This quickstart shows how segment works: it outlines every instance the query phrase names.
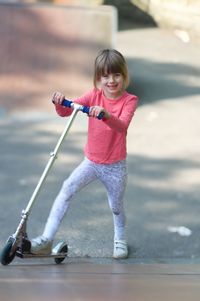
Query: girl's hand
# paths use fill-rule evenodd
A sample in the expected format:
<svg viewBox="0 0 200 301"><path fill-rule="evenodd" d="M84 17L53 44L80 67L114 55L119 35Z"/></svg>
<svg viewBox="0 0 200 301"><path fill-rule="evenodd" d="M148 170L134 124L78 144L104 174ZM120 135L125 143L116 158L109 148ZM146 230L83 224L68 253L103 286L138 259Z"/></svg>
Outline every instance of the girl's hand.
<svg viewBox="0 0 200 301"><path fill-rule="evenodd" d="M104 118L108 119L110 116L109 112L106 111L103 107L97 106L92 106L91 108L90 106L89 116L91 117L95 117L96 119L99 115L99 114L103 112L104 114Z"/></svg>
<svg viewBox="0 0 200 301"><path fill-rule="evenodd" d="M63 95L63 94L59 92L56 92L53 94L52 101L55 105L60 104L61 106L64 99L65 99L65 95Z"/></svg>

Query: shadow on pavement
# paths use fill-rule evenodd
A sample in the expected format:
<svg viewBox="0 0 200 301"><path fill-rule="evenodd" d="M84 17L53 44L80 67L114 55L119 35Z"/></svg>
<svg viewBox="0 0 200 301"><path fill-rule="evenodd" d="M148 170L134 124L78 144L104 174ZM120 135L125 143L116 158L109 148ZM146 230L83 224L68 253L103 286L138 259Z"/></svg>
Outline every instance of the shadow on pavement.
<svg viewBox="0 0 200 301"><path fill-rule="evenodd" d="M200 76L200 71L198 66L180 63L158 62L136 58L132 59L128 58L128 63L131 75L133 79L130 86L128 90L133 93L139 96L140 100L139 105L143 105L154 102L163 100L168 99L172 101L175 99L180 98L180 102L184 98L188 96L200 95L200 86L198 83L198 79Z"/></svg>
<svg viewBox="0 0 200 301"><path fill-rule="evenodd" d="M192 186L185 191L181 189L180 185L171 185L177 174L187 173L187 170L199 170L200 164L193 159L169 158L161 159L139 155L128 155L129 176L129 184L126 193L126 209L128 221L128 233L130 248L130 258L199 258L199 234L200 225L198 211L199 202L197 193L198 189ZM52 150L60 134L63 124L54 120L48 122L32 123L22 123L1 125L1 155L0 159L1 173L0 179L1 183L1 209L3 213L0 222L0 227L5 230L1 233L1 246L10 234L14 232L19 221L22 209L26 206L35 187ZM105 188L97 182L88 186L73 199L67 216L64 220L58 232L57 239L66 239L70 246L70 256L110 257L112 253L112 239L113 234L111 213L107 203ZM85 131L76 129L70 133L66 140L61 153L46 182L31 213L28 224L28 234L32 237L41 233L53 201L63 181L82 159L82 148L85 138ZM188 227L192 229L193 235L186 238L169 232L168 227L176 224L180 225L185 222Z"/></svg>

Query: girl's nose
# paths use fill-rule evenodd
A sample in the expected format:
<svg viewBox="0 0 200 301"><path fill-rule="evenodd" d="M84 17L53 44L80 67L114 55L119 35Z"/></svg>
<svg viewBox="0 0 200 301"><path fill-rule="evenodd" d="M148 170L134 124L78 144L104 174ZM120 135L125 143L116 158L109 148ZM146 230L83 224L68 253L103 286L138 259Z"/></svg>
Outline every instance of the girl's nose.
<svg viewBox="0 0 200 301"><path fill-rule="evenodd" d="M114 82L114 76L115 75L111 74L109 76L109 82Z"/></svg>

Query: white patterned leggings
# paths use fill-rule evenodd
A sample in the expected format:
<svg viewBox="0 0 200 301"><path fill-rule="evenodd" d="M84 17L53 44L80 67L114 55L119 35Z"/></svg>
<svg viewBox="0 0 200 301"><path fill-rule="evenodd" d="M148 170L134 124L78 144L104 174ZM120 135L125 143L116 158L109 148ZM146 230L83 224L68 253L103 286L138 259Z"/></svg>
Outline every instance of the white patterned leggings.
<svg viewBox="0 0 200 301"><path fill-rule="evenodd" d="M97 179L101 181L106 188L109 205L111 209L113 215L114 229L114 240L125 240L125 216L123 206L123 198L127 180L126 160L125 160L112 164L97 164L85 158L81 163L63 183L62 187L58 195L55 200L53 205L44 230L43 235L50 240L53 240L60 224L63 218L67 211L70 201L74 195L84 187L93 181Z"/></svg>

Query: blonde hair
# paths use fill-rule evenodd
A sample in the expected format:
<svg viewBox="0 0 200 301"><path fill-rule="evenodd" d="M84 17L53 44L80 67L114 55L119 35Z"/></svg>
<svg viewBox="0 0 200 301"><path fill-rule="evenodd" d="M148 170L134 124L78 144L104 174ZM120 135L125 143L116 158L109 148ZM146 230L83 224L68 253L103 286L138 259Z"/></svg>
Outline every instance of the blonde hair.
<svg viewBox="0 0 200 301"><path fill-rule="evenodd" d="M125 87L126 89L129 84L129 78L127 65L125 60L122 54L118 51L114 49L103 49L98 55L95 60L94 75L94 85L97 89L98 82L100 81L102 75L106 74L115 73L121 73L124 79L124 89Z"/></svg>

